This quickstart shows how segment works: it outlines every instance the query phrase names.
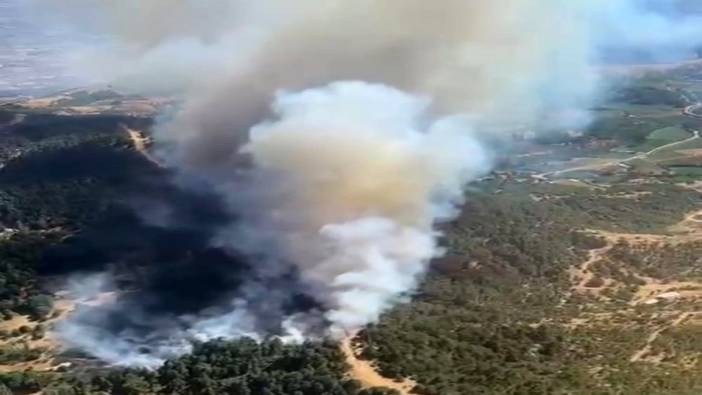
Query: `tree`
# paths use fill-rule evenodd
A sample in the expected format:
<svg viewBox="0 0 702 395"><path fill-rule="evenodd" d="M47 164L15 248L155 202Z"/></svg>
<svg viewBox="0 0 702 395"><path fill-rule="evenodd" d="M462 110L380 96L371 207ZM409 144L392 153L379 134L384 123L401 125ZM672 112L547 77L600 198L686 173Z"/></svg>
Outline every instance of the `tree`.
<svg viewBox="0 0 702 395"><path fill-rule="evenodd" d="M140 395L151 392L151 387L149 383L143 378L137 375L129 373L125 377L122 386L120 394L127 395Z"/></svg>
<svg viewBox="0 0 702 395"><path fill-rule="evenodd" d="M53 299L48 295L43 294L30 297L26 303L26 309L28 313L33 319L40 320L45 319L51 312L53 308Z"/></svg>
<svg viewBox="0 0 702 395"><path fill-rule="evenodd" d="M62 384L44 389L42 392L43 395L77 395L76 391L71 385L67 384Z"/></svg>

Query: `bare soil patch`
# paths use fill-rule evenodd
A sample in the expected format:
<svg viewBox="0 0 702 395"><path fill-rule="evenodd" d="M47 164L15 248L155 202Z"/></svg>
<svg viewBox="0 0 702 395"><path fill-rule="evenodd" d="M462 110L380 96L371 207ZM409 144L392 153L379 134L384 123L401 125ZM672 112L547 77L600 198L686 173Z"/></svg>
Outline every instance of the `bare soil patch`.
<svg viewBox="0 0 702 395"><path fill-rule="evenodd" d="M622 284L611 278L601 278L596 282L593 267L599 260L607 259L607 253L618 243L624 241L633 247L672 246L702 241L702 224L700 220L702 210L689 213L683 220L668 229L669 233L664 235L618 233L595 230L589 230L592 234L602 238L607 242L604 247L589 251L588 259L579 266L571 269L572 292L595 296L603 305L606 312L597 314L585 311L564 324L571 329L586 326L616 326L621 324L630 325L642 325L651 329L642 346L629 357L629 362L661 363L667 356L653 350L652 345L671 328L683 325L699 325L693 321L702 313L696 310L702 300L702 282L694 279L658 279L642 275L629 268L621 268L639 281L629 303L621 304L607 304L610 300L602 295L605 290L631 287L631 284ZM588 306L595 306L594 302L590 301ZM702 187L702 183L693 187Z"/></svg>
<svg viewBox="0 0 702 395"><path fill-rule="evenodd" d="M26 316L15 316L11 320L0 322L0 330L4 330L10 332L18 330L22 327L28 327L29 331L19 336L11 337L0 341L0 347L24 347L34 350L41 350L41 354L39 358L25 362L5 364L0 364L0 372L25 371L25 370L42 371L50 371L55 369L56 364L53 356L61 346L53 335L51 331L52 326L59 321L66 318L75 308L75 302L67 298L62 298L55 301L53 311L48 319L40 322L36 321L32 321ZM46 330L45 334L39 338L33 337L32 332L36 329L38 325L42 325Z"/></svg>
<svg viewBox="0 0 702 395"><path fill-rule="evenodd" d="M341 343L341 349L346 357L346 361L350 368L348 373L350 378L354 379L360 382L363 388L382 387L393 389L404 395L410 395L412 389L417 384L413 381L408 379L399 382L389 378L384 377L380 375L371 361L360 359L358 358L359 350L353 344L353 336L347 336Z"/></svg>

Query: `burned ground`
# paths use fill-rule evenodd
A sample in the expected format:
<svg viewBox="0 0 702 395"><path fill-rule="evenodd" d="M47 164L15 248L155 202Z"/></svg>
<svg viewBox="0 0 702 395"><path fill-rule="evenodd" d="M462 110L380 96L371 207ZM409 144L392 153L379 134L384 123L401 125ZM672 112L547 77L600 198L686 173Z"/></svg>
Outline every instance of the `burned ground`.
<svg viewBox="0 0 702 395"><path fill-rule="evenodd" d="M469 188L469 197L458 219L441 227L446 256L437 260L410 303L400 305L361 332L353 342L358 356L386 377L414 384L416 394L559 393L685 394L699 390L700 355L693 341L699 327L698 242L694 228L702 200L695 176L666 171L680 161L693 166L698 158L695 148L672 146L661 151L649 144L638 162L628 160L637 153L608 152L610 148L634 150L642 141L625 136L606 145L595 144L602 130L569 145L526 145L522 153L505 162L504 168ZM47 312L39 296L56 291L57 279L74 273L111 272L117 291L103 297L114 304L107 309L100 298L70 308L89 309L101 306L93 324L112 333L127 330L141 337L159 335L165 326L182 325L178 317L230 302L242 277L250 275L254 260L211 245L210 240L232 216L212 192L193 193L173 186L173 175L135 149L119 118L97 135L83 132L41 136L10 156L0 172L0 219L5 227L0 245L6 290L2 295L9 320L25 319L16 313ZM20 392L46 387L76 392L105 391L118 394L161 393L244 393L268 388L274 393L359 393L362 384L345 375L344 357L333 344L288 346L273 342L256 343L246 339L200 345L191 356L173 359L156 372L97 368L74 352L52 361L53 349L33 351L32 335L52 328L51 315L70 306L57 294L53 313L26 322L3 336L8 368L34 366L38 372L0 375L0 381ZM669 136L658 129L669 121L680 127L681 117L657 118L655 124L641 123L635 135ZM316 302L302 298L290 301L289 311L313 309ZM240 366L254 352L266 367L247 370ZM75 363L66 373L50 372L63 360ZM291 376L303 366L317 378ZM643 106L635 109L637 117L656 112ZM658 174L642 173L652 165L666 170ZM596 160L607 165L576 170ZM294 273L288 273L280 281L294 284ZM144 128L149 123L139 119L129 127ZM572 155L586 158L569 164Z"/></svg>

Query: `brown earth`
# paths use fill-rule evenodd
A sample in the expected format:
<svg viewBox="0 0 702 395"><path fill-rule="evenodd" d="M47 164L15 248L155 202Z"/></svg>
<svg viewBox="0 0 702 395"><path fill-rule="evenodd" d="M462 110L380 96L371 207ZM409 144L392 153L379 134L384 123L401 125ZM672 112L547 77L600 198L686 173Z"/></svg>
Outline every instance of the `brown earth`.
<svg viewBox="0 0 702 395"><path fill-rule="evenodd" d="M644 282L637 289L629 303L610 312L596 313L583 313L566 323L566 327L573 329L580 326L609 324L614 325L611 321L615 315L634 317L636 306L657 306L655 311L649 313L651 321L665 321L654 326L641 347L630 357L629 362L660 363L666 355L653 355L652 344L669 329L685 324L692 323L693 319L702 313L694 308L702 298L702 281L687 280L683 281L663 280L628 272ZM600 237L608 243L603 247L589 251L588 259L576 268L571 269L570 276L572 284L571 292L595 296L604 303L609 299L600 295L607 289L612 289L625 284L619 284L613 279L605 278L593 287L591 281L595 275L592 269L593 263L606 258L607 254L617 242L624 241L633 246L680 245L702 240L702 210L689 213L683 220L668 228L668 234L659 235L619 233L591 230L592 234ZM697 188L701 186L696 184L689 187Z"/></svg>
<svg viewBox="0 0 702 395"><path fill-rule="evenodd" d="M382 387L393 389L404 395L410 395L412 389L416 384L413 380L406 379L400 382L381 376L372 362L358 358L359 350L353 344L353 336L348 336L341 341L341 349L346 357L346 361L350 368L348 372L349 377L360 382L363 388Z"/></svg>
<svg viewBox="0 0 702 395"><path fill-rule="evenodd" d="M53 355L60 348L60 344L52 334L51 328L54 324L68 316L75 308L75 302L67 298L61 298L55 301L53 311L50 315L50 318L41 322L32 321L26 316L21 316L17 315L10 320L0 322L0 330L11 332L25 326L31 329L29 333L16 337L12 337L4 340L0 340L0 347L10 347L14 346L23 347L26 345L29 349L38 349L42 350L42 354L38 359L26 362L7 364L0 364L0 372L6 372L30 370L37 371L47 371L54 370L56 365ZM33 339L31 332L39 324L43 325L47 330L44 336L39 339Z"/></svg>

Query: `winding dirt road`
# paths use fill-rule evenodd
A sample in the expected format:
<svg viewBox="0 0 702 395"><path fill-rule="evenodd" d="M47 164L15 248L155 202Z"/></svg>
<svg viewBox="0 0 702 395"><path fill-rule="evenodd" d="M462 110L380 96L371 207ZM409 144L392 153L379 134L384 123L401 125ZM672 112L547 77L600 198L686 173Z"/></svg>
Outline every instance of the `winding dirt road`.
<svg viewBox="0 0 702 395"><path fill-rule="evenodd" d="M568 168L537 174L532 177L544 180L565 174L577 171L596 171L615 166L625 165L629 162L636 160L644 160L649 158L658 152L691 142L702 138L699 131L695 130L692 136L657 147L647 152L639 153L628 158L607 160L597 160L593 159L590 163L575 166ZM691 118L702 119L702 115L697 114L695 111L702 109L702 103L697 103L692 105L688 106L683 109L682 114Z"/></svg>
<svg viewBox="0 0 702 395"><path fill-rule="evenodd" d="M683 109L682 114L689 117L700 119L702 119L702 115L697 114L696 111L702 108L702 103L696 103L688 106Z"/></svg>
<svg viewBox="0 0 702 395"><path fill-rule="evenodd" d="M652 350L652 345L665 330L679 326L683 323L689 318L696 314L695 312L684 312L679 315L676 319L669 324L663 326L651 333L648 337L644 347L638 351L630 358L630 362L637 362L643 360L648 357Z"/></svg>

